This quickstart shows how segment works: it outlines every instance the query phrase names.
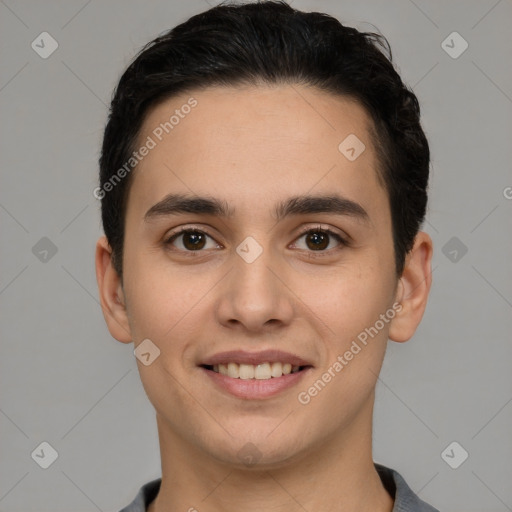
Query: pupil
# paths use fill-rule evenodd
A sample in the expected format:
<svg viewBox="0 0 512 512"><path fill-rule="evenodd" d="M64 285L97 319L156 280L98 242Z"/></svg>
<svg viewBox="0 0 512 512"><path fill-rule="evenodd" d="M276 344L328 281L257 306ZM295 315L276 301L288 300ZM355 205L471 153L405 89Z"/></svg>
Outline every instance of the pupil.
<svg viewBox="0 0 512 512"><path fill-rule="evenodd" d="M195 250L200 249L204 246L205 239L201 233L196 233L192 232L190 233L185 233L184 238L184 244L187 249Z"/></svg>
<svg viewBox="0 0 512 512"><path fill-rule="evenodd" d="M308 240L313 242L313 247L309 247L315 250L321 249L325 249L328 245L328 235L324 233L322 233L317 232L309 235Z"/></svg>

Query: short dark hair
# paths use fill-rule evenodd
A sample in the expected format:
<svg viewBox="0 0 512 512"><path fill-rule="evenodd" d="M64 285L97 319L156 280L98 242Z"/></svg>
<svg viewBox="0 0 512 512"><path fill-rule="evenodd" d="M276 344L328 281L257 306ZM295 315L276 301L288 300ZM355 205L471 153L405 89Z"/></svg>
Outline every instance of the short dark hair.
<svg viewBox="0 0 512 512"><path fill-rule="evenodd" d="M378 178L387 192L390 208L397 277L402 274L406 255L411 249L426 212L430 156L428 142L420 124L420 108L416 96L402 81L393 65L391 49L385 37L372 32L363 32L343 25L336 19L324 13L298 11L282 1L265 1L257 3L221 4L191 18L148 43L139 53L123 74L113 95L99 162L102 218L105 234L112 249L113 265L121 277L126 207L132 172L112 186L105 188L117 172L131 158L143 122L150 109L173 95L209 87L267 84L300 84L317 88L326 92L355 99L366 109L374 123L370 133L379 163Z"/></svg>

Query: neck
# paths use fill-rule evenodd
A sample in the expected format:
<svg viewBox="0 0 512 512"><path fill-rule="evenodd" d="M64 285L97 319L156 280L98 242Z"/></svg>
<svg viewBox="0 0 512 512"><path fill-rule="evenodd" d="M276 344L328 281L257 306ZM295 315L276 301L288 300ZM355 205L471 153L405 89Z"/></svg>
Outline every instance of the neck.
<svg viewBox="0 0 512 512"><path fill-rule="evenodd" d="M330 439L324 439L321 446L312 447L308 452L278 466L237 468L218 461L199 453L182 439L177 439L164 420L157 415L162 461L162 483L158 496L149 508L148 512L172 512L177 511L222 512L272 510L276 512L313 510L353 512L392 512L393 500L385 489L373 464L371 437L371 403L370 420L362 418L351 425L348 432L337 433Z"/></svg>

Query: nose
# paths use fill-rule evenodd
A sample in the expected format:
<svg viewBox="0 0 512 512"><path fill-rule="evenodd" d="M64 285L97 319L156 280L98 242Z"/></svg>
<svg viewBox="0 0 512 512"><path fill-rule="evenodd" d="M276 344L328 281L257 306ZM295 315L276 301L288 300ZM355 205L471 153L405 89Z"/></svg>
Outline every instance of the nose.
<svg viewBox="0 0 512 512"><path fill-rule="evenodd" d="M234 266L223 281L219 291L219 300L217 304L216 312L219 322L226 327L243 329L252 332L265 332L274 331L285 325L289 325L294 314L293 301L293 293L286 284L286 277L281 267L276 261L272 261L269 250L263 250L262 254L254 261L248 262L235 253L233 259Z"/></svg>

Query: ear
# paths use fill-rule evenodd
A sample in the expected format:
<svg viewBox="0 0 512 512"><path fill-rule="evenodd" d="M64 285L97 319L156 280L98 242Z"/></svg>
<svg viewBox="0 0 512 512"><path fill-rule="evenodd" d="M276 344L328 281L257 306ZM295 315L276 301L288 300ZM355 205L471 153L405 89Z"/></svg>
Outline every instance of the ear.
<svg viewBox="0 0 512 512"><path fill-rule="evenodd" d="M402 307L390 323L389 338L397 342L405 342L412 337L423 316L426 306L432 280L431 264L433 249L432 240L427 233L420 231L417 235L412 249L407 255L404 270L398 284L396 295L396 300Z"/></svg>
<svg viewBox="0 0 512 512"><path fill-rule="evenodd" d="M124 293L120 277L112 265L112 250L105 236L103 236L97 241L95 258L96 266L96 276L99 290L100 302L104 316L106 322L110 333L114 338L123 343L129 343L132 341L125 303Z"/></svg>

